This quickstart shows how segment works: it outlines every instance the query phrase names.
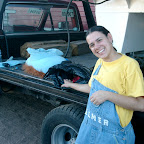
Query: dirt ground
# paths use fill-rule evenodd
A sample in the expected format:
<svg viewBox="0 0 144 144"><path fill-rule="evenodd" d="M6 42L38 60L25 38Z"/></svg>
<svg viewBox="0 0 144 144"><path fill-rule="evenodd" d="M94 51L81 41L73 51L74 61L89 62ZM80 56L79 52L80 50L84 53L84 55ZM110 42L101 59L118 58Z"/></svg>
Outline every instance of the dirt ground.
<svg viewBox="0 0 144 144"><path fill-rule="evenodd" d="M42 100L34 98L35 97L29 97L25 95L23 96L14 95L6 94L1 94L0 97L0 144L40 144L41 142L40 138L40 134L42 122L47 113L54 107L50 104L42 101Z"/></svg>

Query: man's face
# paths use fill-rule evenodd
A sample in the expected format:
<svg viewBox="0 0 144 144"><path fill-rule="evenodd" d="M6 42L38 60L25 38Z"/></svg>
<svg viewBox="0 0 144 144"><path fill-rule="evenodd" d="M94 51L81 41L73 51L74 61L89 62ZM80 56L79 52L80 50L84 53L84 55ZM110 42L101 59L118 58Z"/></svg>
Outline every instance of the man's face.
<svg viewBox="0 0 144 144"><path fill-rule="evenodd" d="M89 47L94 55L99 58L101 58L105 61L110 61L111 57L111 52L114 50L112 44L112 37L110 33L106 36L102 33L100 32L93 32L87 36L86 39L89 46Z"/></svg>

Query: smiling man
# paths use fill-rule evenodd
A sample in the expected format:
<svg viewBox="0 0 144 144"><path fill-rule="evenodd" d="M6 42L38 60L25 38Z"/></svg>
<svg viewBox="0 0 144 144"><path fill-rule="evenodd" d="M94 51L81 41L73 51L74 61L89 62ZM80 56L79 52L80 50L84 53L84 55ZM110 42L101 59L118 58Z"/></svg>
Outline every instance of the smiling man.
<svg viewBox="0 0 144 144"><path fill-rule="evenodd" d="M132 117L133 115L133 111L144 111L144 98L141 96L144 96L144 84L143 75L141 70L137 61L127 56L116 51L112 44L113 41L112 36L108 30L101 26L94 26L88 30L86 37L87 42L91 50L95 56L99 58L96 64L88 84L75 84L68 80L63 81L65 82L61 87L70 87L80 91L89 93L89 97L86 111L84 119L81 125L77 139L75 144L96 144L94 143L100 144L119 143L124 144L126 140L128 144L135 144L135 136L131 122ZM107 121L107 125L103 124Z"/></svg>

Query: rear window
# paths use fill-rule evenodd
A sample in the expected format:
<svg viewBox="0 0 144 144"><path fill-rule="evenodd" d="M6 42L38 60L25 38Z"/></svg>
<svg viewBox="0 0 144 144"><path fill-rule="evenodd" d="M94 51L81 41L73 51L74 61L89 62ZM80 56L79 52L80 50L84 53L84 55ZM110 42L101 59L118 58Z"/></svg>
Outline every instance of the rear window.
<svg viewBox="0 0 144 144"><path fill-rule="evenodd" d="M22 32L44 31L46 32L49 31L66 31L67 27L66 20L66 16L67 6L61 5L53 5L49 4L45 5L36 5L36 6L25 4L26 5L16 4L8 4L6 7L4 14L3 23L3 29L5 33ZM68 12L68 16L67 18L69 29L73 31L78 31L79 29L79 25L77 15L74 7L70 7L69 11Z"/></svg>

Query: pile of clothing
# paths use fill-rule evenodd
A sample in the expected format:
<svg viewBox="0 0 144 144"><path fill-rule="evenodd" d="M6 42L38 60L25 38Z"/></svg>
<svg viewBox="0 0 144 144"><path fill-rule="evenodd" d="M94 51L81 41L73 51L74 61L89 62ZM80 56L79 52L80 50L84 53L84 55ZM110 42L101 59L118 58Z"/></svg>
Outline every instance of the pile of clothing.
<svg viewBox="0 0 144 144"><path fill-rule="evenodd" d="M88 83L89 80L91 75L91 70L79 64L75 64L68 60L63 57L62 58L63 52L57 49L50 49L46 50L42 48L36 49L28 48L27 50L30 55L30 56L26 61L22 68L25 72L31 75L35 76L48 80L48 79L54 81L54 83L55 87L60 88L62 87L60 86L64 83L64 79L68 79L74 82L85 84L83 83Z"/></svg>
<svg viewBox="0 0 144 144"><path fill-rule="evenodd" d="M62 63L54 66L50 68L46 74L45 73L44 79L50 79L54 81L54 85L59 88L61 88L61 86L64 82L64 79L68 79L74 82L83 84L88 83L89 80L91 75L91 70L79 64L75 64L70 61L63 61Z"/></svg>
<svg viewBox="0 0 144 144"><path fill-rule="evenodd" d="M26 61L22 68L24 71L25 72L31 75L36 76L42 78L43 78L45 74L48 70L49 68L53 66L61 63L61 62L66 60L63 56L62 58L63 52L59 50L54 48L46 50L42 48L36 49L31 48L27 48L27 50L30 55L30 56Z"/></svg>

